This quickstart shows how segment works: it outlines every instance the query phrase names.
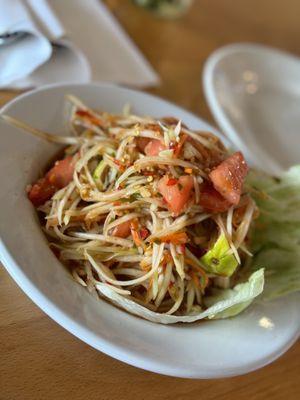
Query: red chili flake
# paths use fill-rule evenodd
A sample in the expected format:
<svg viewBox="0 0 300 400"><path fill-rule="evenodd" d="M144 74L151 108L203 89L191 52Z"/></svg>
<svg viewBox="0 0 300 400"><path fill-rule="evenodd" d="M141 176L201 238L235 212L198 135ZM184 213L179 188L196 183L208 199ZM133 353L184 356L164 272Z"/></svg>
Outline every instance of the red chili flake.
<svg viewBox="0 0 300 400"><path fill-rule="evenodd" d="M186 134L183 134L180 139L179 143L176 143L176 145L174 149L174 156L177 157L179 156L183 146L188 137Z"/></svg>
<svg viewBox="0 0 300 400"><path fill-rule="evenodd" d="M173 186L177 184L178 182L178 180L174 178L169 178L168 183L167 181L167 186Z"/></svg>
<svg viewBox="0 0 300 400"><path fill-rule="evenodd" d="M148 229L147 229L143 227L143 228L140 229L139 234L142 240L144 240L148 237L149 233Z"/></svg>
<svg viewBox="0 0 300 400"><path fill-rule="evenodd" d="M181 244L177 247L179 247L179 251L178 252L179 254L183 254L184 256L185 252L186 248L185 250L185 244Z"/></svg>
<svg viewBox="0 0 300 400"><path fill-rule="evenodd" d="M115 159L113 159L113 163L118 166L120 172L124 172L126 168L124 164L122 164L119 160Z"/></svg>
<svg viewBox="0 0 300 400"><path fill-rule="evenodd" d="M141 173L145 176L153 176L156 174L154 172L150 171L144 171Z"/></svg>

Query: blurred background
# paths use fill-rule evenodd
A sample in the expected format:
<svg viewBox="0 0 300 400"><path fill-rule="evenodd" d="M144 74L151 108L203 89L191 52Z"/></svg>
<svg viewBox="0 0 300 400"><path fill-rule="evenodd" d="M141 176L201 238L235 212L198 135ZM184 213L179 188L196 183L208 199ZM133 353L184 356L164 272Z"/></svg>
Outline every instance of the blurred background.
<svg viewBox="0 0 300 400"><path fill-rule="evenodd" d="M164 0L104 0L103 2L121 25L157 73L160 79L160 84L155 87L150 88L144 85L145 90L158 94L183 106L210 120L211 115L204 100L201 78L203 65L208 56L216 49L226 44L238 42L249 42L260 43L278 48L299 55L299 44L300 26L299 22L300 8L299 0ZM85 37L81 50L85 53L92 44L97 44L99 38L91 33L88 28L88 21L82 17L77 20L76 13L72 18L71 28L82 30L81 35ZM54 12L59 4L62 11L57 12L57 17L64 22L65 16L59 13L67 14L70 7L80 3L88 8L93 1L49 0L49 5L54 6ZM15 95L15 93L4 93L0 100L2 104ZM66 29L67 36L70 32L70 20ZM5 0L0 0L7 5L12 3ZM110 53L109 52L103 56L104 61ZM35 0L26 0L28 2L39 3ZM100 72L96 79L103 78Z"/></svg>
<svg viewBox="0 0 300 400"><path fill-rule="evenodd" d="M300 33L299 17L300 13L300 0L194 0L191 4L186 13L175 19L159 18L148 10L137 6L130 0L107 0L106 2L116 16L159 74L161 78L161 86L150 90L178 103L204 117L211 120L211 116L204 99L201 78L202 67L208 56L216 49L227 44L237 42L253 42L275 47L300 55L299 41Z"/></svg>

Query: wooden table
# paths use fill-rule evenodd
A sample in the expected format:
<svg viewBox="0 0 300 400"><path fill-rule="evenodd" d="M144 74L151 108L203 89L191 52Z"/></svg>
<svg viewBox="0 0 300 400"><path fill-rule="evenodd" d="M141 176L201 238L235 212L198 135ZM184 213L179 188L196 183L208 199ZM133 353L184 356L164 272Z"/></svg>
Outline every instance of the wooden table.
<svg viewBox="0 0 300 400"><path fill-rule="evenodd" d="M27 298L2 268L0 274L0 400L97 399L105 400L124 399L152 400L161 399L186 399L190 398L206 400L252 399L293 400L300 398L300 342L273 364L246 376L212 381L193 381L162 376L140 370L117 361L91 348L74 337L50 319ZM136 7L128 0L109 0L110 6L123 25L162 77L162 85L149 91L167 98L189 109L211 121L211 117L204 99L201 83L201 72L204 61L214 49L231 42L258 42L278 47L300 55L299 41L300 33L300 0L194 0L194 6L184 18L176 21L168 21L156 18L149 13ZM9 92L0 92L0 101L2 105L17 94Z"/></svg>

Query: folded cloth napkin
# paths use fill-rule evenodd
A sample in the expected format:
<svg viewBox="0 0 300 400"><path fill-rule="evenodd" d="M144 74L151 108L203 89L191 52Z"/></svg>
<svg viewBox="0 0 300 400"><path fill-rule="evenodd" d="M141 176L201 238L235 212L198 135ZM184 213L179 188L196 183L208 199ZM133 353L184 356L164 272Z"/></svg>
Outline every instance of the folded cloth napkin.
<svg viewBox="0 0 300 400"><path fill-rule="evenodd" d="M26 21L25 30L29 35L6 46L0 46L0 87L8 87L16 89L38 86L47 83L71 81L76 82L86 82L92 79L96 80L109 81L137 86L151 86L159 83L159 78L152 68L104 5L98 0L74 0L70 1L50 0L0 0L0 5L6 5L1 9L0 26L0 32L15 31L16 21ZM31 46L23 47L22 42L30 37L34 38L31 42ZM10 65L7 61L3 70L1 59L10 60ZM21 58L23 62L16 62L16 57ZM9 71L11 79L6 79Z"/></svg>
<svg viewBox="0 0 300 400"><path fill-rule="evenodd" d="M42 35L32 20L26 7L21 0L0 0L0 35L17 32L22 32L26 33L23 37L8 44L0 45L0 88L8 85L15 81L28 75L50 58L52 51L52 47L47 38Z"/></svg>

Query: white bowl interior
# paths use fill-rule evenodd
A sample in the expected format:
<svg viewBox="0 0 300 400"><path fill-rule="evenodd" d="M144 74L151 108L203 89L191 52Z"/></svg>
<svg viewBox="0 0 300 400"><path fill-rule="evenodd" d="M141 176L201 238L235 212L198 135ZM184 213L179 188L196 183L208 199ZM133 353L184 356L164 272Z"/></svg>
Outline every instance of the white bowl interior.
<svg viewBox="0 0 300 400"><path fill-rule="evenodd" d="M300 59L274 49L258 45L246 44L224 46L211 55L206 64L204 76L204 85L207 98L213 113L218 123L231 140L244 151L248 158L257 166L271 173L279 173L290 166L300 162L300 137L299 133L300 119L299 105L300 101Z"/></svg>
<svg viewBox="0 0 300 400"><path fill-rule="evenodd" d="M298 311L299 297L292 296L267 304L256 304L240 316L231 320L203 322L199 324L170 326L157 325L128 314L103 301L96 300L82 287L75 282L49 249L40 227L36 213L25 193L25 186L37 178L40 171L57 151L57 147L29 136L1 122L0 157L1 183L0 203L1 217L0 233L2 240L0 246L1 258L8 271L27 295L51 317L79 338L96 348L120 360L145 369L165 374L186 377L209 378L236 375L258 368L276 358L294 342L299 334L300 318ZM193 115L163 100L135 91L106 84L50 86L21 96L6 106L2 112L16 117L36 127L52 132L66 134L63 125L63 111L64 95L68 93L75 94L92 107L118 113L128 101L136 113L160 116L172 115L180 118L192 128L213 129Z"/></svg>

